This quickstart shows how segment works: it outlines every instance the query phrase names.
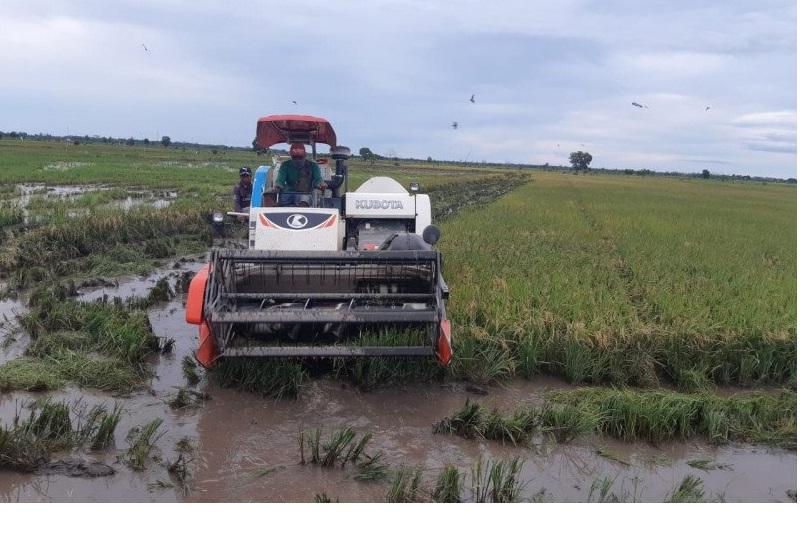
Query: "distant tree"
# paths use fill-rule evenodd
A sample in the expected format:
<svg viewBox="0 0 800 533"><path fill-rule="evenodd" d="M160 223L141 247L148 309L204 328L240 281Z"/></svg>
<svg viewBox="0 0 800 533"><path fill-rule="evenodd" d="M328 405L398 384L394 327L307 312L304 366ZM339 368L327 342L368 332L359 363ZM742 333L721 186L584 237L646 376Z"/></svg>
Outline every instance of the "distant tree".
<svg viewBox="0 0 800 533"><path fill-rule="evenodd" d="M261 151L260 150L257 139L258 138L254 138L251 144L252 146L253 151L257 152Z"/></svg>
<svg viewBox="0 0 800 533"><path fill-rule="evenodd" d="M1 140L4 134L1 130L0 132L0 138Z"/></svg>
<svg viewBox="0 0 800 533"><path fill-rule="evenodd" d="M143 144L147 146L148 144L149 146L150 142L148 138L144 138L143 143Z"/></svg>
<svg viewBox="0 0 800 533"><path fill-rule="evenodd" d="M218 149L215 148L211 150L212 154L217 155L218 153Z"/></svg>
<svg viewBox="0 0 800 533"><path fill-rule="evenodd" d="M786 183L792 184L796 184L797 182L798 181L794 178L788 178L786 181Z"/></svg>
<svg viewBox="0 0 800 533"><path fill-rule="evenodd" d="M171 142L171 138L168 136L162 136L161 141L162 146L166 148L166 147L170 146Z"/></svg>
<svg viewBox="0 0 800 533"><path fill-rule="evenodd" d="M427 158L427 162L432 162L433 160L431 156L428 156Z"/></svg>
<svg viewBox="0 0 800 533"><path fill-rule="evenodd" d="M634 174L634 170L632 169L624 169L624 174L628 175L632 175Z"/></svg>
<svg viewBox="0 0 800 533"><path fill-rule="evenodd" d="M592 155L587 152L579 151L570 153L569 160L573 168L577 171L583 170L584 171L588 170L588 168L592 160Z"/></svg>
<svg viewBox="0 0 800 533"><path fill-rule="evenodd" d="M125 144L129 146L133 146L135 143L134 139L131 137L125 141Z"/></svg>
<svg viewBox="0 0 800 533"><path fill-rule="evenodd" d="M702 171L702 178L705 179L710 179L711 175L709 171L710 170L704 169Z"/></svg>
<svg viewBox="0 0 800 533"><path fill-rule="evenodd" d="M359 151L359 156L360 154L361 158L365 160L370 159L374 156L373 152L367 147L361 147Z"/></svg>

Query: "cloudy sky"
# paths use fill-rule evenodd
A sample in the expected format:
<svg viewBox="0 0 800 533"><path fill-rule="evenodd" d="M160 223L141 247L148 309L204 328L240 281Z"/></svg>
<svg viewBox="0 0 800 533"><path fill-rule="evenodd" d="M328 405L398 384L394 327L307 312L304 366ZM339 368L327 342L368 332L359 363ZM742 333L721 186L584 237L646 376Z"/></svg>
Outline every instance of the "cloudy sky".
<svg viewBox="0 0 800 533"><path fill-rule="evenodd" d="M563 164L572 150L590 151L597 167L698 171L791 177L796 176L796 10L794 1L667 0L455 2L443 1L302 2L181 0L87 1L0 0L0 130L144 137L248 145L254 136L256 118L266 114L294 112L329 117L342 144L400 156Z"/></svg>

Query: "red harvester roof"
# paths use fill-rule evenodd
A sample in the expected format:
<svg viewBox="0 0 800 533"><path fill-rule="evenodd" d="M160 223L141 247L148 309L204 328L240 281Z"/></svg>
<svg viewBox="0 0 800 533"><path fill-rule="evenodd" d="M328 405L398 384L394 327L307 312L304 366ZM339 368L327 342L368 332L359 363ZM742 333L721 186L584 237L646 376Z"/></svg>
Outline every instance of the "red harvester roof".
<svg viewBox="0 0 800 533"><path fill-rule="evenodd" d="M256 137L258 146L265 149L280 143L301 142L308 145L314 142L326 144L332 147L336 145L336 135L331 125L326 119L307 115L269 115L258 119Z"/></svg>

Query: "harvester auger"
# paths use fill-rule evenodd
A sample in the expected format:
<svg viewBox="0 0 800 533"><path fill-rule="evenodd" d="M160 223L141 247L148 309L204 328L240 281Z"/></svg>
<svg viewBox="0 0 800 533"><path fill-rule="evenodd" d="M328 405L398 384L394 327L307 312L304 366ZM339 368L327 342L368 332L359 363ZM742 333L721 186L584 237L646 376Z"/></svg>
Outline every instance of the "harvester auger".
<svg viewBox="0 0 800 533"><path fill-rule="evenodd" d="M190 282L186 311L186 322L199 325L201 341L195 357L207 369L221 358L282 358L435 357L445 366L452 356L450 324L444 312L449 290L443 278L440 252L434 249L440 230L431 224L431 200L412 183L409 191L391 177L373 177L353 192L348 192L347 165L350 149L336 145L336 134L327 119L302 115L276 115L260 118L257 127L257 144L262 150L279 143L302 143L311 146L313 158L319 164L326 190L281 192L274 187L282 161L276 157L272 165L256 169L249 213L228 213L249 219L249 249L217 248L210 252L208 262ZM329 145L335 167L332 172L327 158L317 158L317 142Z"/></svg>

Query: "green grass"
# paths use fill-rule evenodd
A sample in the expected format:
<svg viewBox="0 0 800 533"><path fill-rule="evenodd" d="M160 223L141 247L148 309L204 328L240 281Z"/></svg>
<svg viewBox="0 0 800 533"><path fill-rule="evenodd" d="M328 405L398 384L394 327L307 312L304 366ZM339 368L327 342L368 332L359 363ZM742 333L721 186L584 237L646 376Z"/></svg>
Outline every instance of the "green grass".
<svg viewBox="0 0 800 533"><path fill-rule="evenodd" d="M31 295L31 310L19 320L32 340L23 357L17 358L0 365L0 390L55 390L71 382L82 387L119 392L127 392L143 384L151 372L145 358L159 352L159 339L153 335L149 319L145 313L120 305L97 302L89 303L69 300L58 287Z"/></svg>
<svg viewBox="0 0 800 533"><path fill-rule="evenodd" d="M23 210L15 206L5 205L0 202L0 230L7 226L11 226L21 224L24 219L24 215Z"/></svg>

